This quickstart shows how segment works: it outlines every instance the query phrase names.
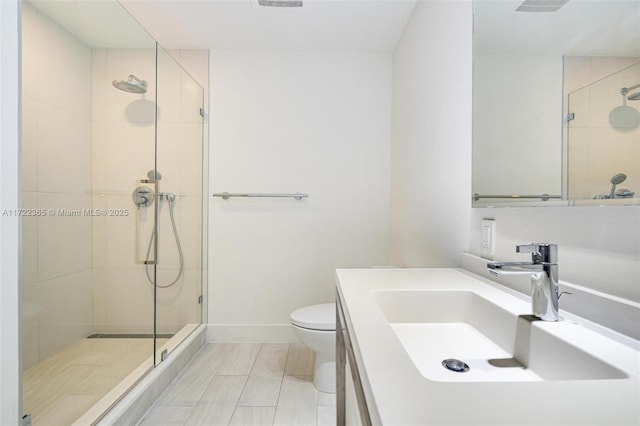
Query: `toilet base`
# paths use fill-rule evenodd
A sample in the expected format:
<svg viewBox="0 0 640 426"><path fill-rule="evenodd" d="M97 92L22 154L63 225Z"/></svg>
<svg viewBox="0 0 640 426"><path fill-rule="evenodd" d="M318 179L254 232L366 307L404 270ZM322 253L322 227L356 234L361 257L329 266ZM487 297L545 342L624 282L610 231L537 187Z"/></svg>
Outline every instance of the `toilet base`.
<svg viewBox="0 0 640 426"><path fill-rule="evenodd" d="M319 391L327 393L336 393L336 366L335 353L323 354L316 352L315 356L314 377L313 385Z"/></svg>

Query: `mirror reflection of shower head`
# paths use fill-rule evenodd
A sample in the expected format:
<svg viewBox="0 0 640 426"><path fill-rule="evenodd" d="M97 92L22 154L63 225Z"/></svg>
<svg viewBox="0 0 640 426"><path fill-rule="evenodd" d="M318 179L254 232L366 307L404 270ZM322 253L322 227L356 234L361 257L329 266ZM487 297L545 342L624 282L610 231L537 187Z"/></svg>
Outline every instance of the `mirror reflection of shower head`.
<svg viewBox="0 0 640 426"><path fill-rule="evenodd" d="M613 176L610 181L612 185L610 192L609 199L613 199L615 195L615 190L617 185L625 181L627 177L625 173L620 173Z"/></svg>
<svg viewBox="0 0 640 426"><path fill-rule="evenodd" d="M640 88L640 84L639 84L629 87L623 87L620 91L620 93L624 96L626 96L626 99L629 100L633 101L640 100L640 91L629 95L627 97L627 94L631 91L635 89Z"/></svg>
<svg viewBox="0 0 640 426"><path fill-rule="evenodd" d="M112 85L116 88L123 91L131 93L139 94L143 94L147 92L147 82L136 77L136 76L132 74L128 76L127 81L119 80L121 81L113 80Z"/></svg>

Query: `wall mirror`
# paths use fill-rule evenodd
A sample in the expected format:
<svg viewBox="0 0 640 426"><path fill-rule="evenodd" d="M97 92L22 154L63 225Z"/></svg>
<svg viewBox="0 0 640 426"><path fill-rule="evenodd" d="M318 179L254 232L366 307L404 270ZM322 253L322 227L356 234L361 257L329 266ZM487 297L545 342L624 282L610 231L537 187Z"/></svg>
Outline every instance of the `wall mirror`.
<svg viewBox="0 0 640 426"><path fill-rule="evenodd" d="M474 207L585 205L640 205L640 0L474 0L473 81L473 167L472 198Z"/></svg>

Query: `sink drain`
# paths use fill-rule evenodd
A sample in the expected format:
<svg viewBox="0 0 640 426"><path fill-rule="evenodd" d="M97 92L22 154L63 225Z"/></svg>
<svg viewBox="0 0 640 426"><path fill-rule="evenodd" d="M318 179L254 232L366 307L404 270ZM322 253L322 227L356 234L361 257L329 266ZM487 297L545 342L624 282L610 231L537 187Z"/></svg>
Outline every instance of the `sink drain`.
<svg viewBox="0 0 640 426"><path fill-rule="evenodd" d="M442 361L442 365L449 370L456 372L466 372L469 370L469 366L467 364L460 360L456 359L446 359Z"/></svg>

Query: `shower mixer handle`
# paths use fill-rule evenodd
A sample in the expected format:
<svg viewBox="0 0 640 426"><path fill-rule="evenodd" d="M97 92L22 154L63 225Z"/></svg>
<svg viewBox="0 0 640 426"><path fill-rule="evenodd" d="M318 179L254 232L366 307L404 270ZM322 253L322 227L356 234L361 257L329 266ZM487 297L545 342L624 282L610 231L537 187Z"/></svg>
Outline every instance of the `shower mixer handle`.
<svg viewBox="0 0 640 426"><path fill-rule="evenodd" d="M133 201L137 208L144 207L148 207L152 205L155 198L154 190L146 186L142 185L135 188L132 194Z"/></svg>

